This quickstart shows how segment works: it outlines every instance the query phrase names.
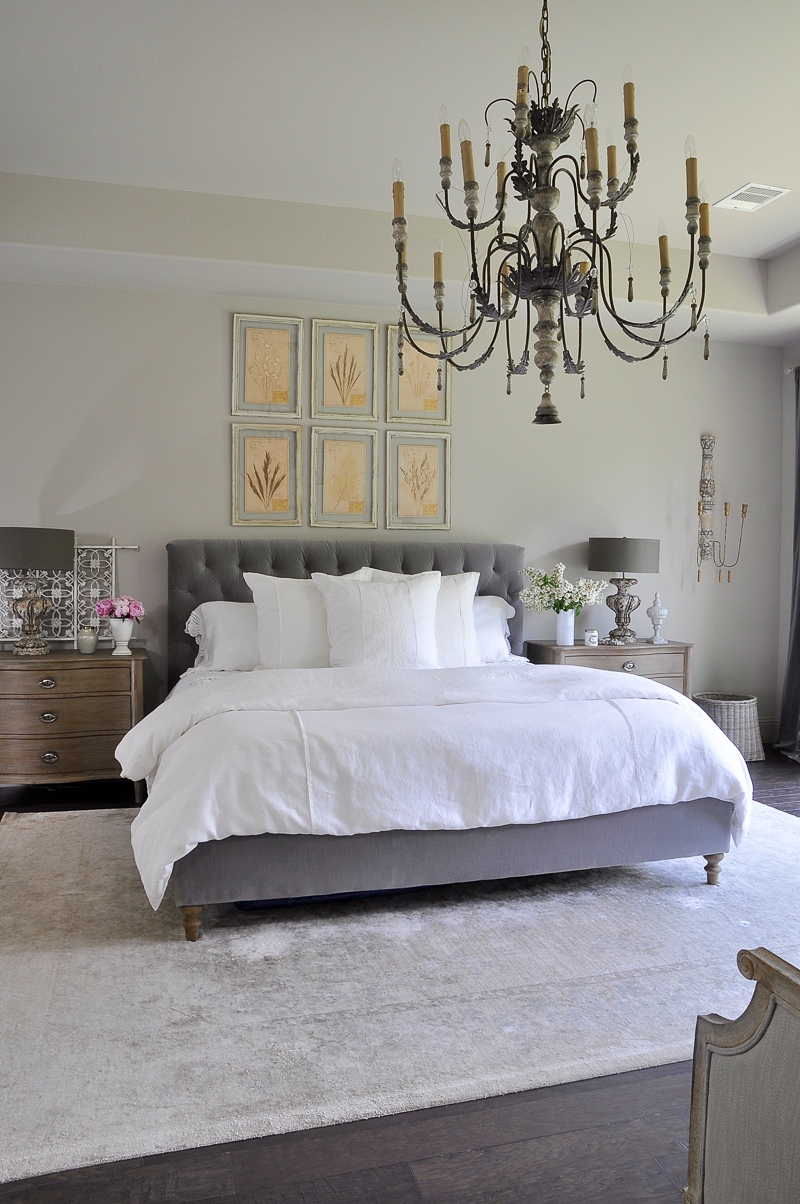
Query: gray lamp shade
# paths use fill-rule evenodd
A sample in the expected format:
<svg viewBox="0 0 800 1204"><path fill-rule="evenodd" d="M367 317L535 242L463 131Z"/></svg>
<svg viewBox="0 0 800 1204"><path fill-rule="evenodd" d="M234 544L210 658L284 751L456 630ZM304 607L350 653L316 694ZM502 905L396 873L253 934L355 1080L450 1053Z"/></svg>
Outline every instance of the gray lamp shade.
<svg viewBox="0 0 800 1204"><path fill-rule="evenodd" d="M653 539L630 539L624 538L590 538L589 543L588 568L591 571L633 573L659 573L659 561L660 541Z"/></svg>
<svg viewBox="0 0 800 1204"><path fill-rule="evenodd" d="M21 527L0 528L0 569L45 570L71 570L74 566L74 553L75 539L73 530Z"/></svg>

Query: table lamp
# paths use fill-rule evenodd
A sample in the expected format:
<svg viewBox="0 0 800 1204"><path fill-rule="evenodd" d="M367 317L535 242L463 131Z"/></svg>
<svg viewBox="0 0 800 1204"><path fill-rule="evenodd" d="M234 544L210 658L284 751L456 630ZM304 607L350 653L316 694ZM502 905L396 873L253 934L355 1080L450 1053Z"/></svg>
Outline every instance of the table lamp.
<svg viewBox="0 0 800 1204"><path fill-rule="evenodd" d="M624 538L589 538L588 567L589 571L620 572L621 576L609 578L610 584L617 586L617 592L606 597L606 605L614 612L617 625L601 643L606 644L622 645L634 642L637 638L636 632L628 625L631 614L640 604L640 598L627 592L638 583L635 577L626 577L624 573L658 573L660 541L653 539L630 539Z"/></svg>
<svg viewBox="0 0 800 1204"><path fill-rule="evenodd" d="M40 570L61 571L74 569L74 530L21 527L0 527L0 570ZM40 594L38 581L34 577L23 580L23 593L11 602L12 613L22 623L22 636L13 647L15 655L34 656L47 654L50 650L47 641L41 636L41 620L51 608L50 602Z"/></svg>

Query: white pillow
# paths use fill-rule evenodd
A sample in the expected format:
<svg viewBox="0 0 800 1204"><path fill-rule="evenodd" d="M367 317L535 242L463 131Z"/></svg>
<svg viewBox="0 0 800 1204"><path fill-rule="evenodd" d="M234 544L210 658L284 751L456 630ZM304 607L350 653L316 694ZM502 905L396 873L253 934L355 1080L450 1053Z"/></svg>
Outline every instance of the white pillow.
<svg viewBox="0 0 800 1204"><path fill-rule="evenodd" d="M515 613L514 608L501 597L490 595L476 596L473 606L473 614L479 654L484 663L496 663L512 659L511 655L508 621Z"/></svg>
<svg viewBox="0 0 800 1204"><path fill-rule="evenodd" d="M436 634L438 663L443 668L475 666L483 663L479 651L473 616L473 603L480 576L477 572L456 574L442 574L436 609ZM411 578L404 575L377 569L368 568L359 572L370 574L368 578L374 582L396 581Z"/></svg>
<svg viewBox="0 0 800 1204"><path fill-rule="evenodd" d="M196 639L199 648L194 666L214 670L253 670L259 662L258 630L256 606L252 603L239 603L224 601L214 601L199 605L191 614L185 626L185 632Z"/></svg>
<svg viewBox="0 0 800 1204"><path fill-rule="evenodd" d="M382 583L316 573L311 576L324 601L331 649L329 662L333 666L365 666L395 668L438 668L435 620L437 596L441 580L440 572L431 572Z"/></svg>
<svg viewBox="0 0 800 1204"><path fill-rule="evenodd" d="M286 578L254 573L244 573L244 580L252 591L258 617L258 640L259 658L257 662L261 668L305 668L330 667L330 646L325 605L319 590L310 578Z"/></svg>

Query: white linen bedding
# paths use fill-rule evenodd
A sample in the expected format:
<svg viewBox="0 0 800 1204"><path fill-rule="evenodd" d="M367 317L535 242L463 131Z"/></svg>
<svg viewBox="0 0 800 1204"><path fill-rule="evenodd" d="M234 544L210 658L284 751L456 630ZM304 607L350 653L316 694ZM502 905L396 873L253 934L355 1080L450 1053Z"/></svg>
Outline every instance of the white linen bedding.
<svg viewBox="0 0 800 1204"><path fill-rule="evenodd" d="M133 851L151 905L159 906L174 863L203 841L269 832L349 834L396 829L458 829L551 821L710 796L734 803L733 838L738 843L746 829L752 788L741 754L700 708L675 691L648 680L583 668L533 665L517 661L502 666L440 670L329 669L259 670L199 682L173 695L127 734L116 751L125 777L148 779L150 793L132 828Z"/></svg>

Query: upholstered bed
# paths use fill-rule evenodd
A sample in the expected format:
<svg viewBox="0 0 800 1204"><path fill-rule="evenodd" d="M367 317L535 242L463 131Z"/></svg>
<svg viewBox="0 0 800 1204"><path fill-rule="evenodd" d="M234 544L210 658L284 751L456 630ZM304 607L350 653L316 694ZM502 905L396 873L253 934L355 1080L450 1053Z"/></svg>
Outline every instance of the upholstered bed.
<svg viewBox="0 0 800 1204"><path fill-rule="evenodd" d="M182 909L187 940L197 939L202 905L235 901L296 898L538 874L700 855L705 856L709 884L717 881L720 860L730 846L734 809L730 799L703 797L641 807L622 802L623 810L546 822L467 826L460 829L358 831L349 835L264 832L204 840L174 862L172 876L175 903ZM512 651L519 654L522 644L522 609L519 597L523 549L512 545L446 542L251 540L181 540L168 545L169 589L169 686L193 665L197 646L184 629L191 613L202 603L214 601L250 602L252 595L244 579L245 572L306 579L314 572L343 576L366 565L406 575L438 570L444 575L479 572L478 594L502 597L515 609L508 625Z"/></svg>

